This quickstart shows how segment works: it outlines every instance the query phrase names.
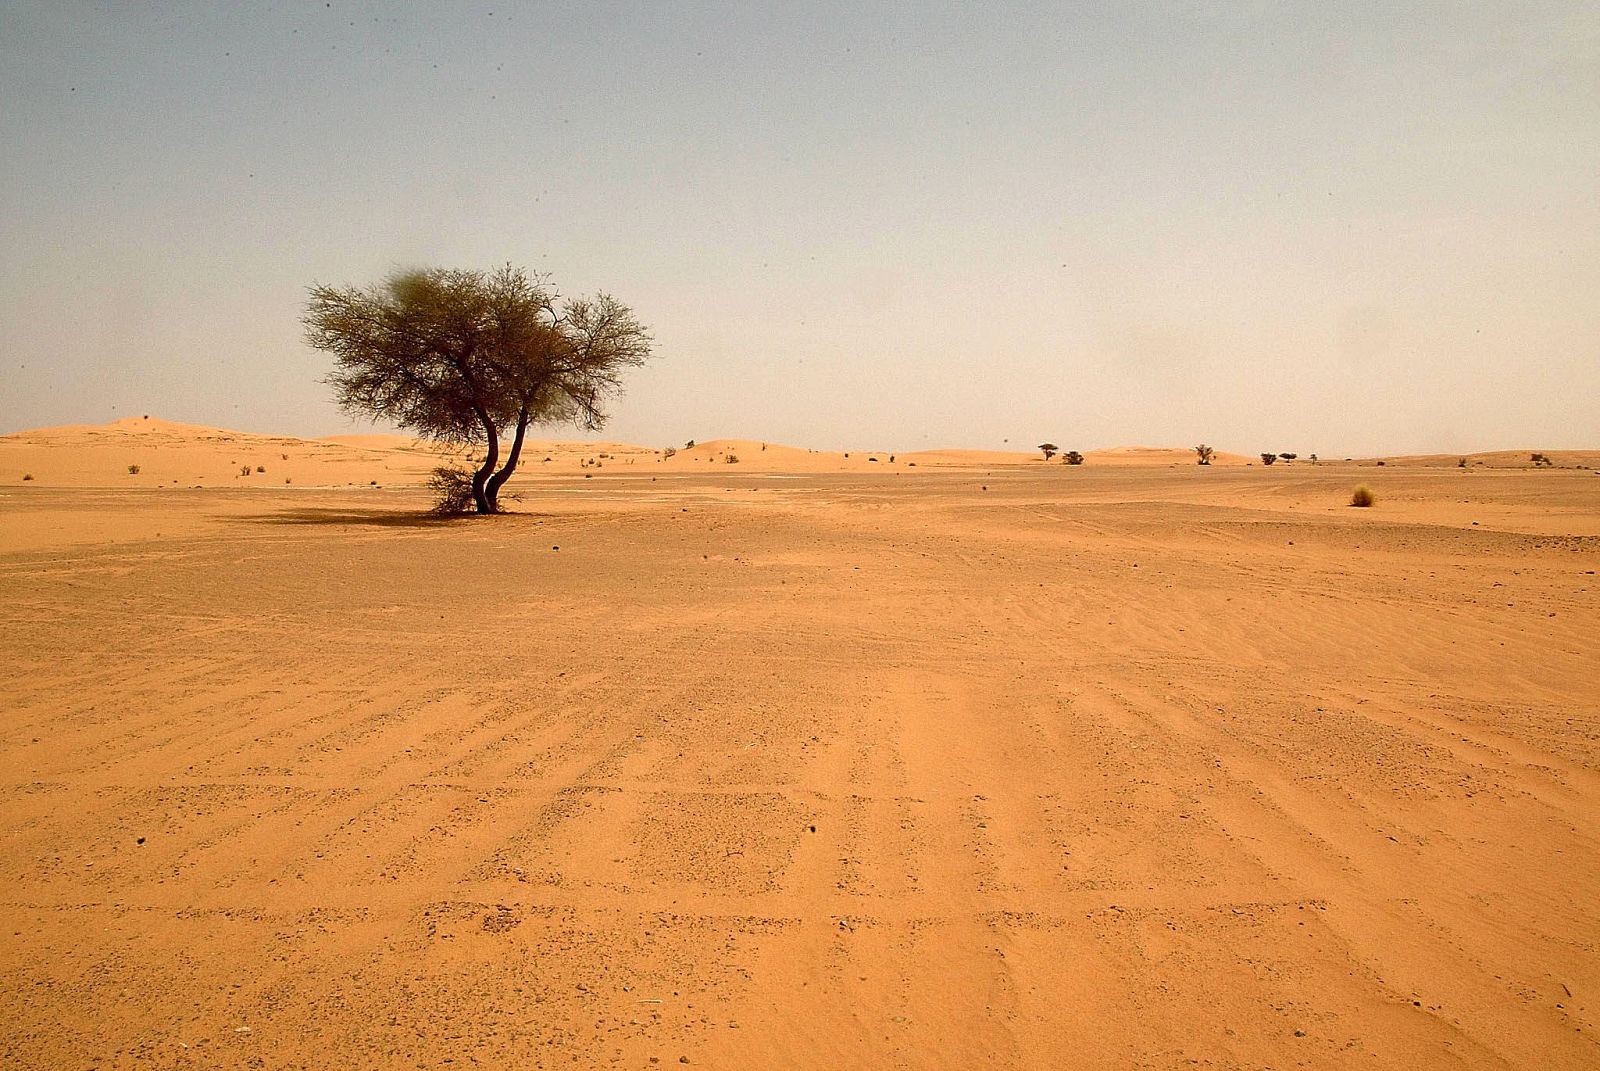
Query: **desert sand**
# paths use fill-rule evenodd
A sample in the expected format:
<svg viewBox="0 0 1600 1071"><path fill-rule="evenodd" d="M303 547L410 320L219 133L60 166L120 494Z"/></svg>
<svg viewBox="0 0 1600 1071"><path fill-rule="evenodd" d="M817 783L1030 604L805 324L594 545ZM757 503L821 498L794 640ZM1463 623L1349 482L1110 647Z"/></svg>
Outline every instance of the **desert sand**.
<svg viewBox="0 0 1600 1071"><path fill-rule="evenodd" d="M652 1068L1596 1068L1600 1057L1600 455L1548 452L1557 467L1532 470L1522 454L1360 463L1196 467L1184 450L1094 451L1080 468L1022 453L838 453L726 439L674 453L623 444L532 444L510 516L438 522L418 485L438 454L400 437L263 437L138 419L0 437L0 830L0 1066L7 1068ZM1345 505L1357 481L1377 492L1373 509Z"/></svg>

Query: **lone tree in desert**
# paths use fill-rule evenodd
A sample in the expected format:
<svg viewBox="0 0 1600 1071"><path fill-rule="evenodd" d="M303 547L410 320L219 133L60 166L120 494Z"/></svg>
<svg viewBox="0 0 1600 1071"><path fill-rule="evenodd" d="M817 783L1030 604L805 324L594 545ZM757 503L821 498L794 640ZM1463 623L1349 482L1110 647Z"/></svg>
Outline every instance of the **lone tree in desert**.
<svg viewBox="0 0 1600 1071"><path fill-rule="evenodd" d="M595 431L608 419L602 405L620 389L622 371L640 365L650 354L651 338L629 308L608 295L562 301L546 278L509 265L492 271L429 269L402 272L368 288L313 285L303 320L309 344L333 355L336 365L328 379L345 411L389 421L422 437L457 446L480 445L485 449L478 467L458 480L470 484L470 495L456 499L462 512L468 500L478 513L499 513L498 493L517 467L527 429L533 425L570 423ZM509 434L511 442L502 464L501 439Z"/></svg>
<svg viewBox="0 0 1600 1071"><path fill-rule="evenodd" d="M1046 442L1038 445L1036 448L1042 452L1045 461L1047 462L1059 451L1059 447L1055 444Z"/></svg>
<svg viewBox="0 0 1600 1071"><path fill-rule="evenodd" d="M1209 466L1216 451L1211 446L1204 444L1200 444L1193 448L1197 456L1197 465Z"/></svg>

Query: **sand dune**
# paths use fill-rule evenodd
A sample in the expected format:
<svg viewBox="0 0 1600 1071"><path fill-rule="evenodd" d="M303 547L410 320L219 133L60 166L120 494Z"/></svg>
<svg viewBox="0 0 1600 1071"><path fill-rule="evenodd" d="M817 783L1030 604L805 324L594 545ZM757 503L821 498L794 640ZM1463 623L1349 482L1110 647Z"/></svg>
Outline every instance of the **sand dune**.
<svg viewBox="0 0 1600 1071"><path fill-rule="evenodd" d="M1013 465L982 470L919 466L917 479L806 468L846 462L732 441L528 477L515 516L454 522L428 520L422 491L213 485L204 493L14 485L0 487L0 819L7 845L0 862L0 1060L6 1067L1155 1067L1592 1068L1600 1043L1600 481L1585 471ZM168 429L10 437L0 448L66 456L56 474L120 461L139 436L177 440L142 456L152 468L202 458L400 476L427 459L407 449ZM1372 510L1344 506L1354 477L1378 489ZM779 482L745 457L795 469Z"/></svg>
<svg viewBox="0 0 1600 1071"><path fill-rule="evenodd" d="M465 459L473 454L393 434L336 435L313 439L256 434L136 416L107 424L44 428L0 436L0 486L16 484L29 474L37 485L61 487L294 488L419 486L435 466ZM521 471L511 487L552 475L606 474L765 473L925 473L931 470L1065 467L1059 456L1047 464L1039 452L945 449L824 451L754 440L716 439L672 450L617 442L532 439L525 443ZM1087 451L1084 467L1194 467L1190 449L1134 446ZM1475 468L1533 468L1529 450L1467 455ZM1362 460L1355 464L1374 466L1379 461L1400 468L1456 467L1458 454ZM1546 451L1556 467L1600 469L1600 452ZM1260 465L1255 456L1218 452L1214 468Z"/></svg>

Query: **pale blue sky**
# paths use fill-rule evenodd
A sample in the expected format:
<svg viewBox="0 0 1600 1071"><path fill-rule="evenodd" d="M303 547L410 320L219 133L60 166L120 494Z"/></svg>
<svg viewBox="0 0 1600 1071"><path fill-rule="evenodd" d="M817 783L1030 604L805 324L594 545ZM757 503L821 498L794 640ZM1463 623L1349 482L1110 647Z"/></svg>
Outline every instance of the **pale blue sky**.
<svg viewBox="0 0 1600 1071"><path fill-rule="evenodd" d="M523 264L550 270L565 292L612 291L654 328L658 355L617 405L608 437L653 444L733 435L823 447L1170 444L1353 453L1600 444L1600 3L620 4L38 4L0 3L0 431L145 413L251 430L323 435L351 429L320 382L327 362L301 342L298 318L307 284L372 282L398 266Z"/></svg>

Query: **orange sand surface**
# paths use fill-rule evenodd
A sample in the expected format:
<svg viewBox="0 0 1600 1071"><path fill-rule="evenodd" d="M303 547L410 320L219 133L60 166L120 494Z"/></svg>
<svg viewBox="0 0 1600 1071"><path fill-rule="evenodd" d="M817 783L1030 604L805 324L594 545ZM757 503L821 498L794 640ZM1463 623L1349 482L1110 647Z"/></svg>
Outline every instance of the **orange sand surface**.
<svg viewBox="0 0 1600 1071"><path fill-rule="evenodd" d="M667 458L641 447L539 444L507 517L435 521L416 482L438 459L401 439L302 440L160 425L25 433L0 440L0 1068L203 1068L1595 1068L1600 1056L1600 480L1588 469L1123 464L918 463L724 440ZM1358 479L1377 493L1371 510L1344 505Z"/></svg>

